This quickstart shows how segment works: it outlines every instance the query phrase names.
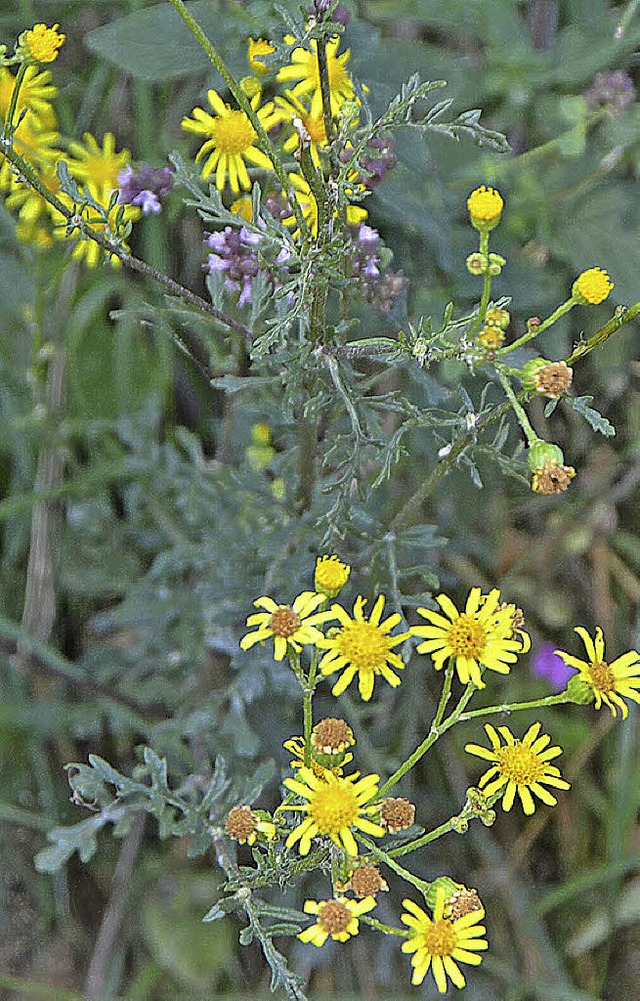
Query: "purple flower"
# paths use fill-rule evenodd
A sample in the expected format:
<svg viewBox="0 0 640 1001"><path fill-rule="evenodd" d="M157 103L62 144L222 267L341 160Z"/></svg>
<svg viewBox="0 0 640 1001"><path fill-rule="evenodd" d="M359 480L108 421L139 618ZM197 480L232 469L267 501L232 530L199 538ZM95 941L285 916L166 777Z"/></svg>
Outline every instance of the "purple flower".
<svg viewBox="0 0 640 1001"><path fill-rule="evenodd" d="M136 172L129 164L118 176L119 193L118 200L119 204L130 204L140 206L145 216L151 213L156 214L161 211L161 201L171 190L173 183L173 172L169 166L157 169L148 164L143 164Z"/></svg>
<svg viewBox="0 0 640 1001"><path fill-rule="evenodd" d="M565 689L569 679L575 672L572 668L568 667L560 657L554 653L554 645L549 643L542 643L535 653L531 666L531 673L546 680L550 688L555 691L561 691Z"/></svg>
<svg viewBox="0 0 640 1001"><path fill-rule="evenodd" d="M261 271L274 290L281 288L288 273L286 262L291 255L287 248L281 248L274 260L276 249L263 235L243 226L238 231L227 225L224 230L205 234L205 246L216 252L208 255L205 268L209 273L224 272L224 287L227 292L238 295L238 306L252 304L253 285L252 281ZM261 263L258 259L257 248L260 244L268 263Z"/></svg>

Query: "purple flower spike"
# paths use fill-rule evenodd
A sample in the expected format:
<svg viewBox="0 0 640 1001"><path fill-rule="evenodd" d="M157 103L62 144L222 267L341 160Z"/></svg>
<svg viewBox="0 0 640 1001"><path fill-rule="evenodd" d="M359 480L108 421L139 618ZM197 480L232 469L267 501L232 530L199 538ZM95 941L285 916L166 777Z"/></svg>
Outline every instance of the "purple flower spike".
<svg viewBox="0 0 640 1001"><path fill-rule="evenodd" d="M575 672L572 668L568 667L560 657L554 653L554 645L549 643L542 643L536 652L531 667L532 673L546 680L550 688L555 691L561 691L565 689L568 681Z"/></svg>

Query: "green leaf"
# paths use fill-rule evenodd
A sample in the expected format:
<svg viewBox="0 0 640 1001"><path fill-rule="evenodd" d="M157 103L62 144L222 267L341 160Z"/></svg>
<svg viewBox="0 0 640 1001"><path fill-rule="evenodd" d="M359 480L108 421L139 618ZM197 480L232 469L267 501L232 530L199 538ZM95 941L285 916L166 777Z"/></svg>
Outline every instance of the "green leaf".
<svg viewBox="0 0 640 1001"><path fill-rule="evenodd" d="M565 397L565 401L578 413L587 421L594 430L608 437L615 436L616 432L615 428L608 420L596 410L588 405L593 400L593 396L584 396L582 397Z"/></svg>

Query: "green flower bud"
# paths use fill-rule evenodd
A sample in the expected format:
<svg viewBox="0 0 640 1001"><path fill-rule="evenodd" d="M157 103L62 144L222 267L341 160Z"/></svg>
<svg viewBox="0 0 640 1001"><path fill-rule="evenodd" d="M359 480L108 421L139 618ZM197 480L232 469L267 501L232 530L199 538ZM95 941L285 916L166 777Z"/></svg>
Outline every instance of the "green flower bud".
<svg viewBox="0 0 640 1001"><path fill-rule="evenodd" d="M560 466L564 466L564 458L562 450L556 445L545 441L541 439L536 439L538 440L529 446L527 453L528 464L531 471L535 471L543 468L548 465Z"/></svg>
<svg viewBox="0 0 640 1001"><path fill-rule="evenodd" d="M569 680L567 685L566 692L571 702L580 705L588 705L594 701L594 692L592 686L578 675L574 675Z"/></svg>
<svg viewBox="0 0 640 1001"><path fill-rule="evenodd" d="M425 896L426 901L432 910L435 906L438 888L443 886L445 889L445 902L457 892L465 888L463 885L456 882L450 877L446 876L442 876L435 879L431 884Z"/></svg>
<svg viewBox="0 0 640 1001"><path fill-rule="evenodd" d="M489 261L486 255L479 252L475 252L466 257L466 266L470 273L477 276L485 273L487 269Z"/></svg>

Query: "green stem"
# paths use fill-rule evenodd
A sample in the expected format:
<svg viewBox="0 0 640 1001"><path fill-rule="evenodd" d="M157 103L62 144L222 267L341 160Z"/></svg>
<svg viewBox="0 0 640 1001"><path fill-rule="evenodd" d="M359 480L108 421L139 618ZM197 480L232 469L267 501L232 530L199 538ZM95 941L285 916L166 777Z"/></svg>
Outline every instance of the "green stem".
<svg viewBox="0 0 640 1001"><path fill-rule="evenodd" d="M467 333L467 337L470 338L478 331L485 319L488 305L490 300L491 278L487 265L483 278L483 289L477 318L476 319ZM489 232L480 232L480 241L479 252L488 258L489 236Z"/></svg>
<svg viewBox="0 0 640 1001"><path fill-rule="evenodd" d="M548 317L538 326L529 330L516 341L497 350L496 356L502 356L522 346L529 341L537 337L560 318L571 310L577 303L576 299L570 298L563 303Z"/></svg>
<svg viewBox="0 0 640 1001"><path fill-rule="evenodd" d="M359 918L360 921L377 930L385 934L406 938L409 936L409 932L402 929L395 928L382 923L376 919L372 918L367 915L361 915Z"/></svg>
<svg viewBox="0 0 640 1001"><path fill-rule="evenodd" d="M601 346L608 338L625 324L635 319L640 313L640 302L636 302L633 306L626 309L618 307L614 316L597 331L585 342L579 345L566 359L567 365L572 365L586 355L595 348Z"/></svg>
<svg viewBox="0 0 640 1001"><path fill-rule="evenodd" d="M323 37L316 40L319 72L320 87L322 102L323 117L327 141L330 145L335 137L335 124L332 113L331 106L331 96L328 63L326 49L326 39Z"/></svg>
<svg viewBox="0 0 640 1001"><path fill-rule="evenodd" d="M271 159L274 171L287 195L301 233L308 236L308 228L298 201L278 153L246 95L201 27L188 10L183 0L169 0L215 67L242 110L247 116L257 135L263 152Z"/></svg>
<svg viewBox="0 0 640 1001"><path fill-rule="evenodd" d="M518 711L563 704L567 703L571 701L566 692L563 692L534 700L518 703L497 705L486 707L468 712L459 716L458 721L465 722L471 719L488 715L505 713L507 714Z"/></svg>
<svg viewBox="0 0 640 1001"><path fill-rule="evenodd" d="M454 823L457 817L453 817L438 827L416 839L390 850L388 854L392 857L398 857L412 852L436 840L453 829Z"/></svg>
<svg viewBox="0 0 640 1001"><path fill-rule="evenodd" d="M12 142L13 122L18 100L19 92L29 64L28 62L22 62L16 75L14 86L3 127L2 136L3 142Z"/></svg>
<svg viewBox="0 0 640 1001"><path fill-rule="evenodd" d="M496 366L496 371L505 392L511 404L513 410L522 428L530 446L537 442L539 438L532 426L524 409L518 399L509 380L500 367Z"/></svg>
<svg viewBox="0 0 640 1001"><path fill-rule="evenodd" d="M454 662L452 657L450 657L447 664L445 671L443 686L438 707L432 725L434 727L438 727L442 721L447 704L450 698L454 666Z"/></svg>
<svg viewBox="0 0 640 1001"><path fill-rule="evenodd" d="M388 866L399 876L412 884L422 893L426 896L430 888L431 884L421 879L402 866L391 857L387 852L380 848L368 838L358 834L358 839L374 857Z"/></svg>
<svg viewBox="0 0 640 1001"><path fill-rule="evenodd" d="M380 800L407 772L411 770L437 740L452 726L458 721L463 711L476 688L473 683L469 681L456 707L448 718L437 726L432 724L429 734L403 763L390 777L379 790L376 799Z"/></svg>

